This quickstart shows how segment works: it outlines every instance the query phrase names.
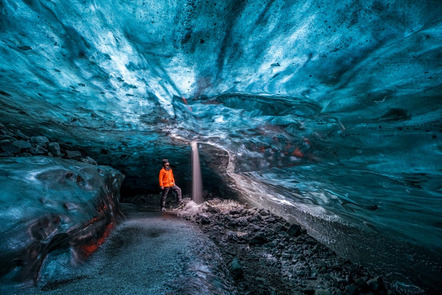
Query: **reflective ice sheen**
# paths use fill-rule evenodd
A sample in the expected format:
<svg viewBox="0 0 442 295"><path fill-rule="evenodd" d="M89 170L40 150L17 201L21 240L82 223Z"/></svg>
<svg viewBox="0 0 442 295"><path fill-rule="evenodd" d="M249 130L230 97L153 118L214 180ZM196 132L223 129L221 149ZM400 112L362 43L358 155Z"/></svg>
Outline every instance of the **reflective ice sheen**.
<svg viewBox="0 0 442 295"><path fill-rule="evenodd" d="M0 158L0 221L1 225L0 232L0 274L2 278L2 285L14 282L36 281L48 255L55 252L61 253L69 253L71 262L75 264L88 257L103 241L115 224L119 216L119 190L124 176L113 168L82 163L77 161L35 156L19 158Z"/></svg>

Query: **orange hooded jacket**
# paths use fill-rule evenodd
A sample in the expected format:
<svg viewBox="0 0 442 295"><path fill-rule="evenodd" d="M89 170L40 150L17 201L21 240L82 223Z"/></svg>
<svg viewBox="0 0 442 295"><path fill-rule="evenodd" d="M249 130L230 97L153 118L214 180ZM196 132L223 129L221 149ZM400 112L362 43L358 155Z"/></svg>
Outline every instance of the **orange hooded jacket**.
<svg viewBox="0 0 442 295"><path fill-rule="evenodd" d="M172 187L175 183L173 174L172 169L167 170L163 168L162 168L159 175L159 182L160 186L167 187Z"/></svg>

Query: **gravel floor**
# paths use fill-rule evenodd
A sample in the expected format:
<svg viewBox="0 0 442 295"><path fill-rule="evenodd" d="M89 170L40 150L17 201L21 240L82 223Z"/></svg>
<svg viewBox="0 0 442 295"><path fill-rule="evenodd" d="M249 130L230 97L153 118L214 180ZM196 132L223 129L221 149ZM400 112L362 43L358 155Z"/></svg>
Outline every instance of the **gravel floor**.
<svg viewBox="0 0 442 295"><path fill-rule="evenodd" d="M44 269L39 283L36 287L23 286L19 289L2 289L1 294L158 294L236 294L229 274L216 247L196 226L185 220L176 217L172 211L162 213L158 212L137 212L135 206L126 205L125 211L128 216L127 220L118 226L112 233L108 239L84 265L74 267L70 266L66 255L52 257Z"/></svg>

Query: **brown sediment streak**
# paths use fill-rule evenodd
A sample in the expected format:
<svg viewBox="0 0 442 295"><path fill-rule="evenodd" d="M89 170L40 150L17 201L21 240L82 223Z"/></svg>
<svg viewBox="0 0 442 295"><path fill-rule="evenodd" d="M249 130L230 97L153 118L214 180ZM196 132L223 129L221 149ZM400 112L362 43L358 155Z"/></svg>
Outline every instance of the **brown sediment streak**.
<svg viewBox="0 0 442 295"><path fill-rule="evenodd" d="M98 247L102 245L105 241L105 239L109 236L111 232L114 227L114 223L109 223L106 227L102 235L98 239L94 240L93 240L89 243L80 246L81 251L82 249L82 253L85 257L82 258L87 258L98 249Z"/></svg>

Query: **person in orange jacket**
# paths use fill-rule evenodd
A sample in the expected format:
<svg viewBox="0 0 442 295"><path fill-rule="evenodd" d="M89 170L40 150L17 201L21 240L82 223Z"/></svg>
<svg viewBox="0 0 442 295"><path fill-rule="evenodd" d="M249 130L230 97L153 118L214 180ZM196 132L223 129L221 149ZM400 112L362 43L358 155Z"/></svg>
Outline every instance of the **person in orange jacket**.
<svg viewBox="0 0 442 295"><path fill-rule="evenodd" d="M178 199L181 204L182 198L182 194L181 190L175 183L175 182L172 169L171 169L169 161L167 159L163 159L162 162L162 169L160 170L159 177L159 184L162 191L161 200L161 211L165 211L165 208L166 198L171 188L178 196Z"/></svg>

